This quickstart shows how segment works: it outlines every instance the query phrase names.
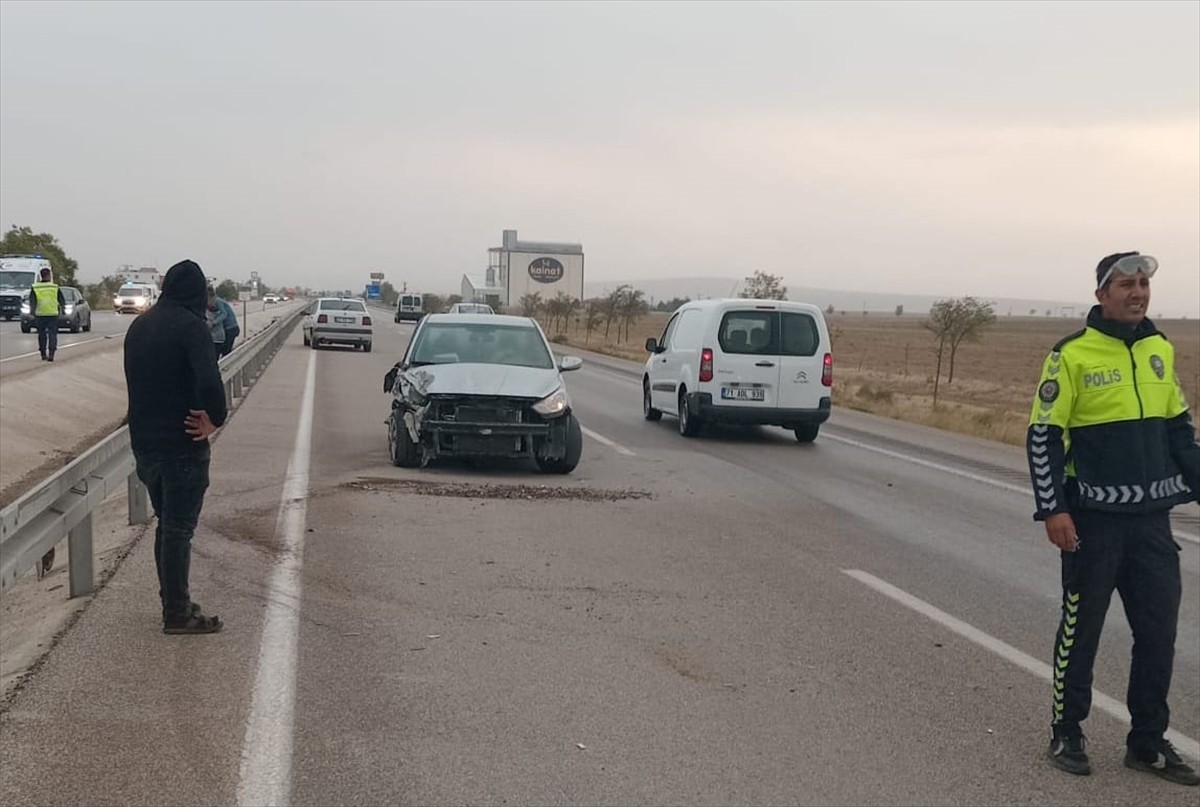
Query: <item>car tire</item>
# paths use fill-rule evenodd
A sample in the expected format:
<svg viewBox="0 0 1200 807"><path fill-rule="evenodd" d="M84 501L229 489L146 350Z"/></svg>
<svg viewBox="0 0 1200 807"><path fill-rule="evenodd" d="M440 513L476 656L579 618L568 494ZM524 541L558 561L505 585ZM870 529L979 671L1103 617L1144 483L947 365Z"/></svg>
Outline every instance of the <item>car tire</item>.
<svg viewBox="0 0 1200 807"><path fill-rule="evenodd" d="M31 332L32 328L25 323L21 323L20 327L21 333L27 334Z"/></svg>
<svg viewBox="0 0 1200 807"><path fill-rule="evenodd" d="M688 396L685 388L681 388L679 399L678 413L679 429L680 434L685 437L693 437L699 434L702 424L701 419L695 414L691 412L688 402Z"/></svg>
<svg viewBox="0 0 1200 807"><path fill-rule="evenodd" d="M567 474L572 472L576 467L581 459L583 443L581 426L573 414L569 413L563 417L568 417L565 452L563 458L535 457L539 469L546 473Z"/></svg>
<svg viewBox="0 0 1200 807"><path fill-rule="evenodd" d="M82 329L85 332L90 332L92 326L91 319L89 313L86 323Z"/></svg>
<svg viewBox="0 0 1200 807"><path fill-rule="evenodd" d="M417 467L420 461L418 447L413 443L406 427L398 416L398 410L394 408L388 422L389 454L393 465L397 467Z"/></svg>
<svg viewBox="0 0 1200 807"><path fill-rule="evenodd" d="M78 317L75 317L72 321L69 327L69 331L74 334L79 333L81 329L81 325L80 321Z"/></svg>
<svg viewBox="0 0 1200 807"><path fill-rule="evenodd" d="M308 332L302 329L302 341L304 346L310 346L310 340Z"/></svg>
<svg viewBox="0 0 1200 807"><path fill-rule="evenodd" d="M651 392L649 378L644 378L643 383L643 412L645 420L655 422L660 420L662 416L662 411L654 408L651 402Z"/></svg>
<svg viewBox="0 0 1200 807"><path fill-rule="evenodd" d="M817 438L820 428L820 424L803 424L798 426L793 430L797 441L801 443L811 443Z"/></svg>
<svg viewBox="0 0 1200 807"><path fill-rule="evenodd" d="M368 353L372 351L372 343L368 342L362 345L363 351Z"/></svg>

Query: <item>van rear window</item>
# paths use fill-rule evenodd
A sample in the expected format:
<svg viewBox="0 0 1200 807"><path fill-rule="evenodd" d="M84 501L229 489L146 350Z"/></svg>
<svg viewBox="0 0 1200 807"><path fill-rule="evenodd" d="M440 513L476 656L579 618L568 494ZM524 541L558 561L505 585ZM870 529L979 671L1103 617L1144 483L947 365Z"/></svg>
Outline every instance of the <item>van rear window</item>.
<svg viewBox="0 0 1200 807"><path fill-rule="evenodd" d="M812 317L804 313L748 310L726 312L723 316L718 334L718 341L723 352L731 354L786 356L814 356L820 344L820 335L816 323Z"/></svg>

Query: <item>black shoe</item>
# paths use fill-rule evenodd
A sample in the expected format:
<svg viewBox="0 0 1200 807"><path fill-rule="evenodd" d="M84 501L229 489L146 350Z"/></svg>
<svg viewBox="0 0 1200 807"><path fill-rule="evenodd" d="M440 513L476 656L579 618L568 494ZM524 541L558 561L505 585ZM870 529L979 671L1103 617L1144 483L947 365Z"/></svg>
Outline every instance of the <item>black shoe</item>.
<svg viewBox="0 0 1200 807"><path fill-rule="evenodd" d="M55 360L54 355L50 355L45 359L50 362L54 362Z"/></svg>
<svg viewBox="0 0 1200 807"><path fill-rule="evenodd" d="M1124 761L1125 766L1132 769L1150 773L1170 782L1187 786L1200 786L1200 775L1190 766L1184 763L1169 741L1161 739L1155 742L1128 747Z"/></svg>
<svg viewBox="0 0 1200 807"><path fill-rule="evenodd" d="M1073 775L1085 776L1090 775L1091 769L1088 757L1085 751L1086 739L1081 731L1071 734L1060 732L1056 729L1053 734L1046 756L1055 767Z"/></svg>
<svg viewBox="0 0 1200 807"><path fill-rule="evenodd" d="M198 604L192 602L186 612L180 615L164 617L163 624L163 634L205 634L218 632L222 629L223 624L217 615L209 616L202 613Z"/></svg>
<svg viewBox="0 0 1200 807"><path fill-rule="evenodd" d="M47 356L44 354L40 354L40 358L42 361L46 361L47 360Z"/></svg>

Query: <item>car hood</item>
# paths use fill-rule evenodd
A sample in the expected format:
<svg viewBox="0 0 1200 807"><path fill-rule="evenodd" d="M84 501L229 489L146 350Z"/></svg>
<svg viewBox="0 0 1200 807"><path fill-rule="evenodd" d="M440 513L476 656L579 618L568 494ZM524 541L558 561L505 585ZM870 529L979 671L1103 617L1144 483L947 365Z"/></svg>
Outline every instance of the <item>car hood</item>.
<svg viewBox="0 0 1200 807"><path fill-rule="evenodd" d="M545 369L506 365L462 363L430 365L413 368L405 373L405 379L423 395L461 395L506 396L539 399L547 396L562 384L557 368Z"/></svg>

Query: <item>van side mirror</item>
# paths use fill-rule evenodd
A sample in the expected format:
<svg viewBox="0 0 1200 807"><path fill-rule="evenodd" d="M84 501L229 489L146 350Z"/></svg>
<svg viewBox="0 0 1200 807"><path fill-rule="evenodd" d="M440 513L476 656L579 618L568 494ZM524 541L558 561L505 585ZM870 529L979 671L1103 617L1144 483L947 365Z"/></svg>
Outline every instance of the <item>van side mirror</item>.
<svg viewBox="0 0 1200 807"><path fill-rule="evenodd" d="M655 338L650 336L646 341L645 346L646 351L650 353L656 353L661 352Z"/></svg>

